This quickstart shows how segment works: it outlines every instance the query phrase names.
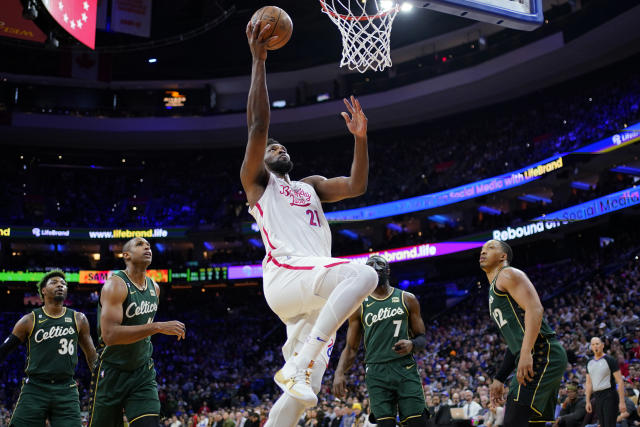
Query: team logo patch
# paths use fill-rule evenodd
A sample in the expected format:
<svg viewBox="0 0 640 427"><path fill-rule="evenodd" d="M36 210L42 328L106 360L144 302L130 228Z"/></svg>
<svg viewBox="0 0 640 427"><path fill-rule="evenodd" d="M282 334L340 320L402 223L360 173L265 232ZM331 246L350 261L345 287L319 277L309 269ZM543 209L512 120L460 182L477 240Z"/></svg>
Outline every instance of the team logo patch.
<svg viewBox="0 0 640 427"><path fill-rule="evenodd" d="M103 378L104 378L105 372L103 369L100 374L100 377Z"/></svg>
<svg viewBox="0 0 640 427"><path fill-rule="evenodd" d="M155 290L152 288L151 287L150 292L151 296L156 296Z"/></svg>
<svg viewBox="0 0 640 427"><path fill-rule="evenodd" d="M72 319L68 317L65 317L65 322L68 323L72 323Z"/></svg>
<svg viewBox="0 0 640 427"><path fill-rule="evenodd" d="M399 297L392 297L392 303L399 303Z"/></svg>

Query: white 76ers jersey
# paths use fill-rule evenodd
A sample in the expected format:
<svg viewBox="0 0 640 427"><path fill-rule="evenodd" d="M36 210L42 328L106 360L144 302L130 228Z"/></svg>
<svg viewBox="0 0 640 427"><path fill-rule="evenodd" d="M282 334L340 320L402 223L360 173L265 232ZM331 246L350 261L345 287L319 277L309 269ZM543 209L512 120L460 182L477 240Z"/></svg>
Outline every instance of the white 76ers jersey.
<svg viewBox="0 0 640 427"><path fill-rule="evenodd" d="M298 181L288 182L270 173L268 184L265 189L264 193L256 204L248 212L255 218L260 229L268 260L270 256L274 258L285 256L307 257L305 256L326 257L331 257L331 233L318 196L314 189L311 185Z"/></svg>

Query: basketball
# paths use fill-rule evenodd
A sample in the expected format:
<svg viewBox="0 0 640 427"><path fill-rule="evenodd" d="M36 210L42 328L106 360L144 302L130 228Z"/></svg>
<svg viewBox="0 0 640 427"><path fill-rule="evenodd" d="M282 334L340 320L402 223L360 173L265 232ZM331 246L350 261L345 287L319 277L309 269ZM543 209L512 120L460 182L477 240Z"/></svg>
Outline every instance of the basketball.
<svg viewBox="0 0 640 427"><path fill-rule="evenodd" d="M265 6L256 11L252 16L251 21L254 25L259 22L261 22L261 27L267 24L271 24L270 32L267 37L278 36L279 38L267 44L267 50L276 50L281 48L288 42L292 35L293 25L291 18L284 10L276 6Z"/></svg>

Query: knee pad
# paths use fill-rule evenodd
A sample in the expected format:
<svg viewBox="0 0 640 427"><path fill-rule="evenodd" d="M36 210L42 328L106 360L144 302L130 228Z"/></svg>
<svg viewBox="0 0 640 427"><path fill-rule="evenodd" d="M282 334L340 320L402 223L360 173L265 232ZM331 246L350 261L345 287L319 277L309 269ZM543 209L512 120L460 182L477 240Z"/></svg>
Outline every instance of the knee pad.
<svg viewBox="0 0 640 427"><path fill-rule="evenodd" d="M155 415L150 415L148 416L142 416L136 419L129 423L130 427L159 427L159 416Z"/></svg>

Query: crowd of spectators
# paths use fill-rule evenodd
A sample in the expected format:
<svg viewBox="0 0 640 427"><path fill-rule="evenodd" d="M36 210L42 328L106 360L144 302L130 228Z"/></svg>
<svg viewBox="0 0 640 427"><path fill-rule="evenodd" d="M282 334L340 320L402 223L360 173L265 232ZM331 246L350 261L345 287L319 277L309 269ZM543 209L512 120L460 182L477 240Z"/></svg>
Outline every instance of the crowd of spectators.
<svg viewBox="0 0 640 427"><path fill-rule="evenodd" d="M640 119L640 79L633 72L612 68L502 104L406 128L370 133L370 161L371 177L367 193L359 198L327 206L326 210L336 210L396 200L441 190L514 170L557 153L567 152L617 132ZM56 152L18 148L9 151L0 159L2 183L0 187L0 222L11 225L68 226L93 227L112 226L182 226L207 229L237 229L239 221L251 220L246 212L245 199L237 176L243 155L240 147L188 153L184 151L117 154L106 152ZM293 178L320 173L327 176L345 175L349 170L352 153L350 139L345 138L302 144L287 144L295 165Z"/></svg>
<svg viewBox="0 0 640 427"><path fill-rule="evenodd" d="M188 340L176 343L172 337L158 336L153 338L163 421L168 426L243 426L262 425L279 391L272 381L272 374L281 364L280 347L284 341L284 327L267 307L259 290L244 289L242 295L218 294L200 298L198 303L175 296L161 304L160 318L176 317L185 322L189 329ZM590 254L576 254L552 263L532 265L524 268L537 288L546 310L546 317L567 350L569 363L563 381L569 388L563 387L558 408L574 385L578 392L584 383L589 349L589 339L593 336L603 336L610 354L617 359L629 387L640 391L640 322L635 310L639 303L640 266L638 245L612 245ZM465 400L474 401L478 416L499 418L502 408L490 408L487 397L488 387L505 347L494 324L487 317L486 286L473 286L465 299L437 315L424 311L433 295L428 293L429 286L410 287L421 302L427 329L427 347L416 355L428 406L437 411L443 404L463 407ZM356 426L363 425L368 409L362 351L347 378L349 397L341 402L335 401L330 390L337 356L332 361L325 374L318 407L308 411L301 426L332 426L331 420L351 417L362 420ZM0 414L6 419L17 397L24 364L24 353L15 352L0 367ZM89 407L89 373L82 360L77 375L80 386L83 414L87 415ZM75 297L74 304L86 312L95 325L95 303L84 297ZM4 312L0 317L0 328L7 333L21 314ZM340 351L344 345L344 330L341 330L335 351Z"/></svg>

